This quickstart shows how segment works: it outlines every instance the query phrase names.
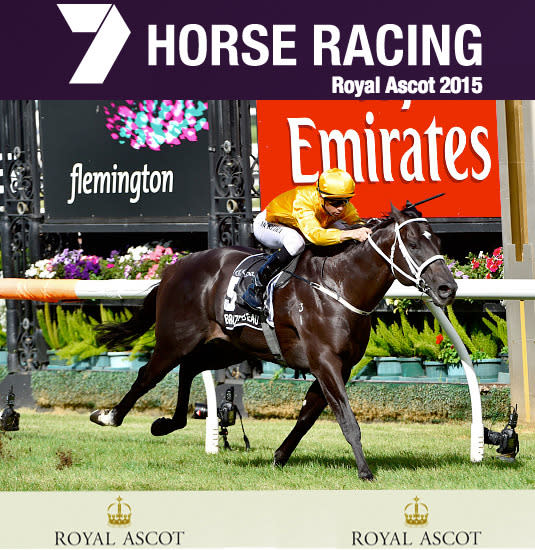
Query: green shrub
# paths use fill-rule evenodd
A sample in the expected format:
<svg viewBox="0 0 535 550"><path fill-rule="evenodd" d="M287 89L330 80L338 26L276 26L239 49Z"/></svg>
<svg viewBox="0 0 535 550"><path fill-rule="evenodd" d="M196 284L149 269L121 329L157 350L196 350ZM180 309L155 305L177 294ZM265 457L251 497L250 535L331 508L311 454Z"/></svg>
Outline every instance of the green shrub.
<svg viewBox="0 0 535 550"><path fill-rule="evenodd" d="M420 357L427 360L436 360L439 352L439 347L436 341L437 336L440 331L438 321L434 320L434 326L432 329L426 318L423 329L420 331L415 327L410 324L404 312L400 310L400 324L394 322L387 326L381 319L378 319L376 327L371 330L368 346L365 355L369 360L374 357L394 356L401 357Z"/></svg>
<svg viewBox="0 0 535 550"><path fill-rule="evenodd" d="M45 340L50 348L56 350L57 355L62 358L67 359L71 362L85 359L106 352L106 346L97 346L95 329L98 324L105 323L122 323L128 320L132 315L129 310L115 312L100 305L100 321L85 314L82 308L71 311L66 311L60 306L56 307L56 321L52 317L50 305L46 303L44 308L37 313L39 325L43 333ZM132 350L132 355L143 354L153 350L155 342L154 329L152 329L135 341ZM116 351L127 351L125 346L116 348Z"/></svg>
<svg viewBox="0 0 535 550"><path fill-rule="evenodd" d="M492 335L484 333L480 331L476 331L471 334L471 341L473 345L474 349L472 356L478 359L492 358L497 357L498 346L495 340Z"/></svg>
<svg viewBox="0 0 535 550"><path fill-rule="evenodd" d="M388 326L379 318L374 333L374 339L380 348L389 351L386 355L391 356L406 357L410 357L414 355L414 350L411 341L405 336L401 327L397 322L393 322Z"/></svg>
<svg viewBox="0 0 535 550"><path fill-rule="evenodd" d="M472 343L472 342L465 329L460 323L457 318L453 310L452 305L447 306L447 311L448 317L452 325L457 332L463 342L470 353L474 353L476 350Z"/></svg>
<svg viewBox="0 0 535 550"><path fill-rule="evenodd" d="M81 371L54 372L46 371L39 371L32 374L32 388L34 399L39 406L46 407L83 408L89 409L109 407L113 406L119 402L131 387L137 376L137 372ZM157 408L166 413L174 412L177 397L178 373L172 372L163 379L158 385L139 400L135 406L135 410L141 410ZM190 403L197 401L207 401L202 376L197 376L193 381L190 399Z"/></svg>
<svg viewBox="0 0 535 550"><path fill-rule="evenodd" d="M491 319L482 318L482 322L487 326L495 340L500 344L501 351L508 346L507 329L507 324L506 320L486 309L486 313L488 314Z"/></svg>
<svg viewBox="0 0 535 550"><path fill-rule="evenodd" d="M70 361L81 360L106 352L106 346L98 346L96 342L96 334L94 329L98 323L96 320L84 314L81 308L74 311L65 313L62 309L58 308L58 325L60 331L67 342L64 346L56 350L58 356Z"/></svg>
<svg viewBox="0 0 535 550"><path fill-rule="evenodd" d="M463 384L422 384L357 382L349 384L346 388L352 409L359 421L403 421L436 422L451 420L469 420L471 416L471 404L468 386ZM297 418L310 383L306 381L280 380L276 381L257 379L244 381L243 401L248 414L256 418ZM504 420L508 417L510 398L509 387L490 387L489 392L481 396L484 419ZM333 417L331 410L327 409L326 415Z"/></svg>
<svg viewBox="0 0 535 550"><path fill-rule="evenodd" d="M461 384L405 384L393 383L351 383L346 387L352 409L359 421L382 421L391 420L426 422L437 422L451 420L469 420L471 416L471 405L468 386ZM61 372L38 371L32 374L32 387L34 398L39 406L48 407L82 408L89 409L110 407L118 403L129 389L137 376L135 372L107 372L103 371ZM250 379L244 382L243 403L250 416L257 418L296 418L311 381ZM135 410L158 408L165 413L172 413L176 405L178 374L173 372L137 402ZM491 386L489 391L481 396L484 419L507 420L510 404L509 387ZM193 380L190 405L197 401L206 402L206 396L201 375ZM334 418L328 407L325 415Z"/></svg>
<svg viewBox="0 0 535 550"><path fill-rule="evenodd" d="M439 354L440 348L437 342L437 336L440 332L440 326L435 317L434 320L434 326L432 329L427 319L424 319L424 325L422 330L420 331L410 325L404 312L400 312L403 331L404 335L411 340L414 356L419 357L425 360L437 360Z"/></svg>
<svg viewBox="0 0 535 550"><path fill-rule="evenodd" d="M58 328L58 322L52 319L49 303L45 303L44 309L37 309L37 320L45 340L50 349L58 349L67 343L66 342L63 337ZM59 305L56 310L56 311L62 309Z"/></svg>

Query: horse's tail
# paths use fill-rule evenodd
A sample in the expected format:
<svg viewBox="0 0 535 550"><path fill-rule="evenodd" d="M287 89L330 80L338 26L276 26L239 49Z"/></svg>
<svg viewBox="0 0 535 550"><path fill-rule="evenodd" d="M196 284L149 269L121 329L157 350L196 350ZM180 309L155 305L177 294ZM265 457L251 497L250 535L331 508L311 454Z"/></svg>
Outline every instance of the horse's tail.
<svg viewBox="0 0 535 550"><path fill-rule="evenodd" d="M156 300L158 289L157 285L144 299L142 307L136 310L130 319L123 323L109 323L101 324L95 329L97 333L96 340L99 346L105 345L108 349L113 349L122 345L130 345L141 335L151 328L156 319Z"/></svg>

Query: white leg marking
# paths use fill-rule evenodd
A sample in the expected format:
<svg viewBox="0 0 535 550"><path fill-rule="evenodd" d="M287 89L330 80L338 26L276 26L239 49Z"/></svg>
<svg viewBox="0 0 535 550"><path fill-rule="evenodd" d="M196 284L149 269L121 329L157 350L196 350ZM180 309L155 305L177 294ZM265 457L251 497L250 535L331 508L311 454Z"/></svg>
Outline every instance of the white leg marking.
<svg viewBox="0 0 535 550"><path fill-rule="evenodd" d="M98 419L103 425L111 426L115 426L113 419L114 416L111 410L106 410L99 414Z"/></svg>

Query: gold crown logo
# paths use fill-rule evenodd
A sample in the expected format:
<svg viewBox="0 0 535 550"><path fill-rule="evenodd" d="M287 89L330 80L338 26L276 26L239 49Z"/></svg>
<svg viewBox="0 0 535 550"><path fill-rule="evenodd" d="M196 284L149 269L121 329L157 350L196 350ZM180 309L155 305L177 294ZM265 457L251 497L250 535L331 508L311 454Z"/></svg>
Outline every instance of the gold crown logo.
<svg viewBox="0 0 535 550"><path fill-rule="evenodd" d="M428 508L424 503L419 503L419 498L415 497L413 502L409 503L404 509L405 520L407 524L412 525L425 525L428 521L428 517L429 513Z"/></svg>
<svg viewBox="0 0 535 550"><path fill-rule="evenodd" d="M118 525L122 526L130 524L131 518L132 513L131 508L126 502L121 502L124 500L119 496L116 501L109 505L107 509L108 520L110 525Z"/></svg>

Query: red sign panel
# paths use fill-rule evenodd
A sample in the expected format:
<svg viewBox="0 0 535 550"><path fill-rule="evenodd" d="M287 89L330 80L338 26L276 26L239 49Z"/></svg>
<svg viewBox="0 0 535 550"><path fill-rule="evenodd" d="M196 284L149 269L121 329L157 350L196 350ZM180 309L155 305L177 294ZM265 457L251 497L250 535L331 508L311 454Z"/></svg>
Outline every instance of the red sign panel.
<svg viewBox="0 0 535 550"><path fill-rule="evenodd" d="M500 199L496 107L494 101L257 101L261 195L263 208L273 197L293 186L315 183L323 170L333 167L346 169L357 182L357 192L353 201L362 217L380 216L389 211L391 202L400 209L408 199L413 203L444 191L446 195L425 205L423 212L426 217L500 217Z"/></svg>

